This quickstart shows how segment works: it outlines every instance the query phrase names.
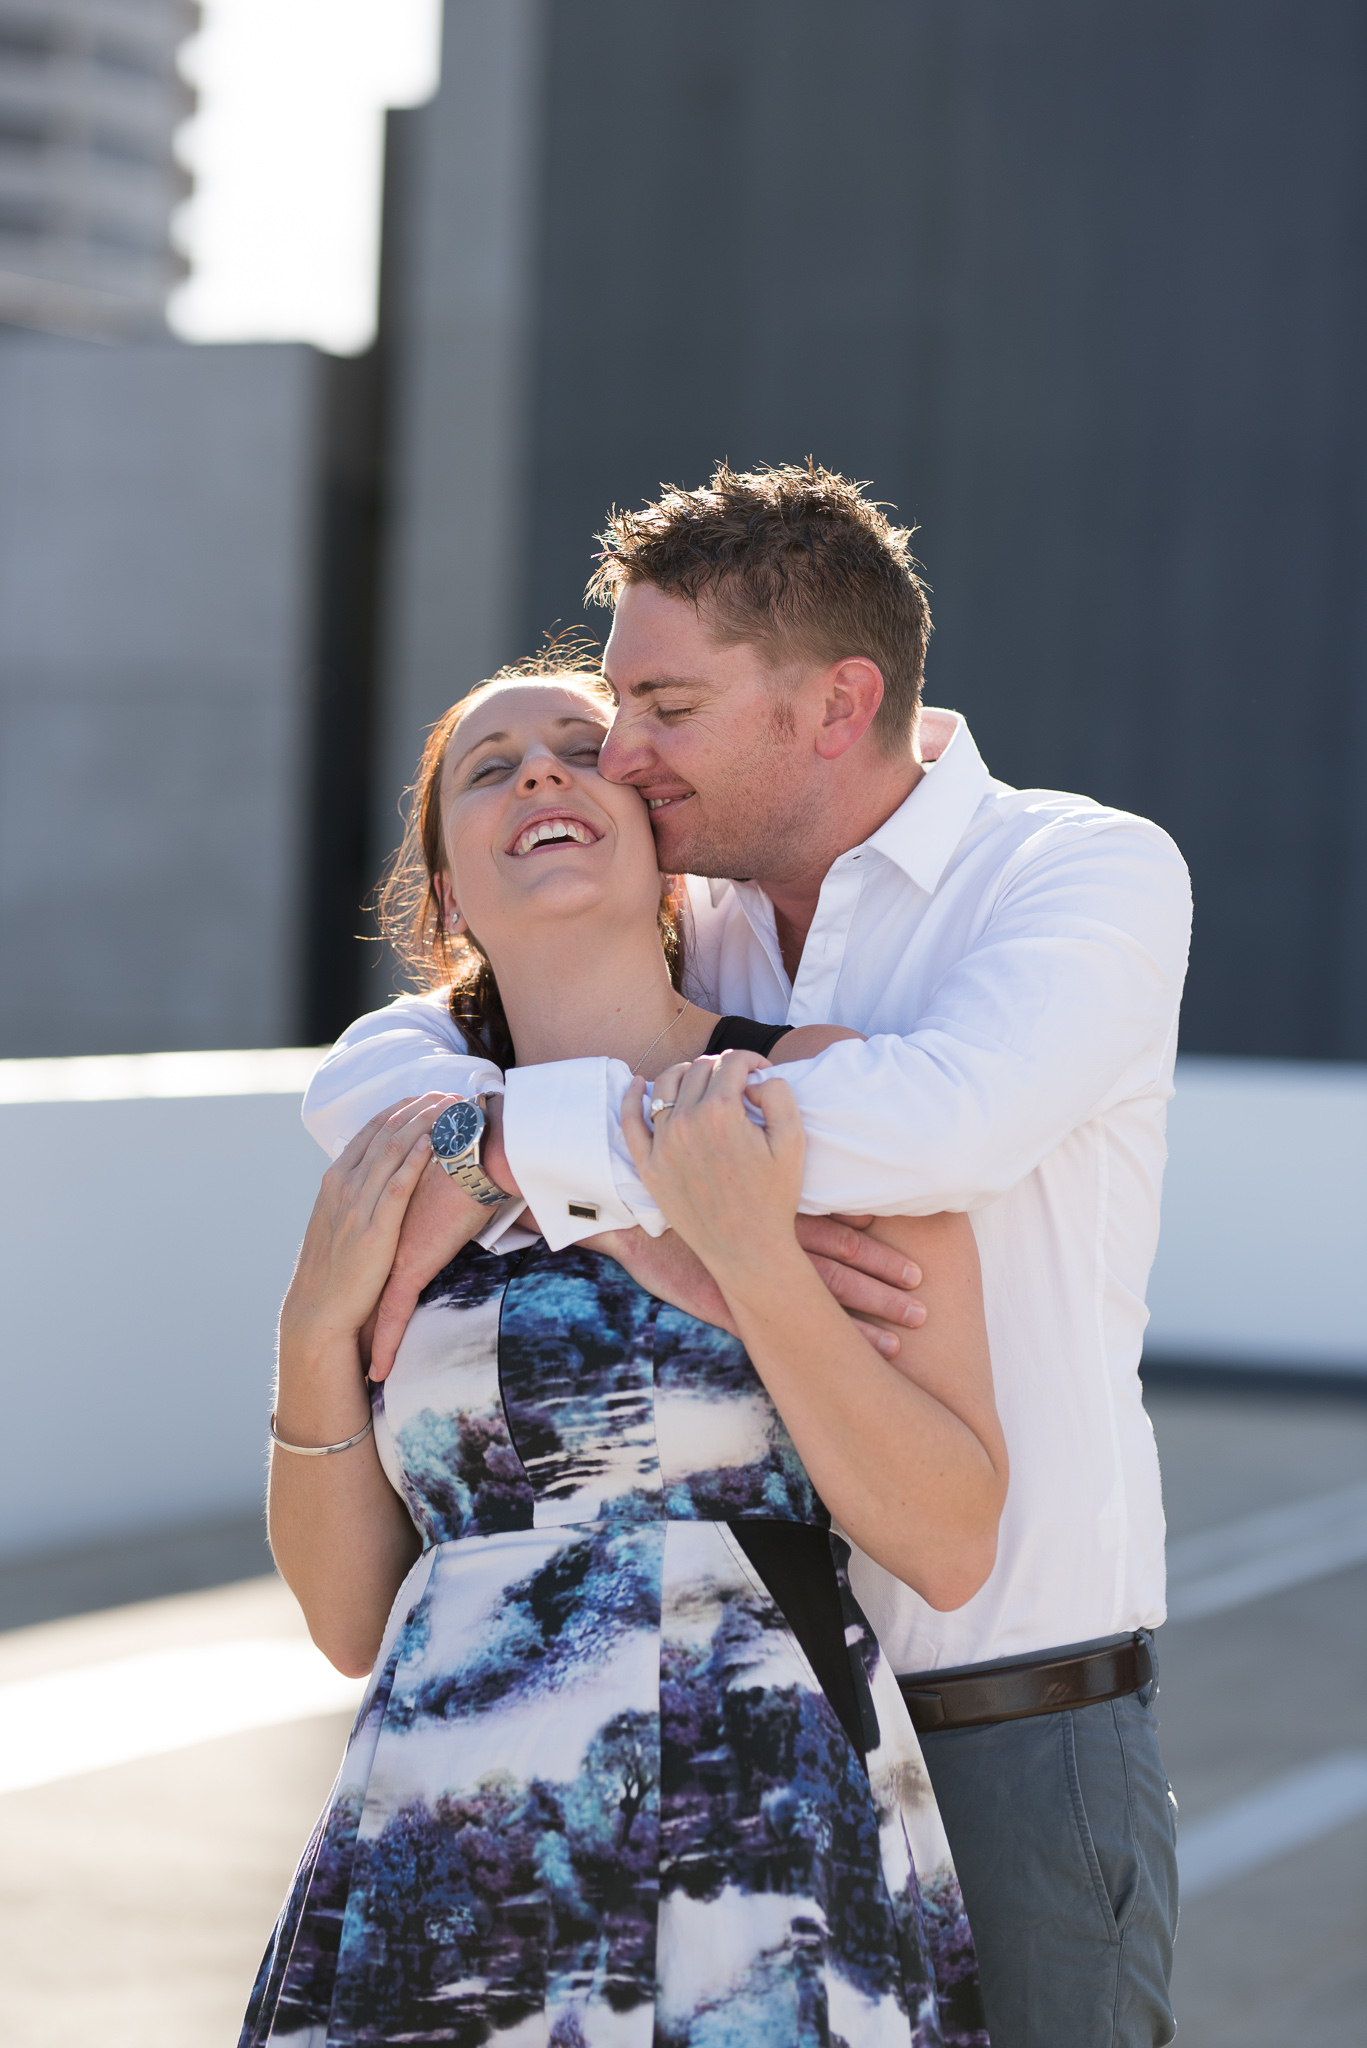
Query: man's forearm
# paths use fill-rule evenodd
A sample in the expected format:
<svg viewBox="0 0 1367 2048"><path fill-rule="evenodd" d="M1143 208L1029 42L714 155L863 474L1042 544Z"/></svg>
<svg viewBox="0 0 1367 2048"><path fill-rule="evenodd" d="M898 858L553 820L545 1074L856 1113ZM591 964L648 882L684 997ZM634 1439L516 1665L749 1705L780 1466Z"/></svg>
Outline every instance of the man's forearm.
<svg viewBox="0 0 1367 2048"><path fill-rule="evenodd" d="M1190 927L1190 888L1179 854L1157 829L1133 820L1080 830L1004 882L975 942L947 968L905 1035L883 1033L836 1044L806 1063L773 1069L791 1085L807 1136L801 1200L802 1213L922 1214L975 1208L1015 1186L1075 1130L1119 1101L1168 1091ZM617 1125L628 1076L619 1062L608 1074L613 1184L625 1212L649 1230L659 1223Z"/></svg>
<svg viewBox="0 0 1367 2048"><path fill-rule="evenodd" d="M468 1053L446 1006L439 998L406 998L355 1021L321 1062L306 1090L301 1112L306 1129L333 1158L372 1117L401 1098L435 1091L469 1097L501 1091L504 1079L496 1065Z"/></svg>
<svg viewBox="0 0 1367 2048"><path fill-rule="evenodd" d="M506 1078L502 1135L510 1170L552 1250L609 1230L629 1230L639 1225L653 1237L666 1229L665 1219L641 1187L621 1133L620 1105L630 1074L624 1063L600 1058L584 1058L513 1070Z"/></svg>
<svg viewBox="0 0 1367 2048"><path fill-rule="evenodd" d="M1171 1058L1189 931L1190 895L1181 858L1157 830L1132 821L1078 833L1063 848L1004 881L981 934L945 975L910 1034L843 1043L783 1073L794 1089L807 1134L802 1212L930 1213L943 1208L973 1208L1021 1181L1066 1135L1114 1101L1161 1086ZM631 1076L621 1062L581 1059L510 1071L493 1178L523 1194L553 1249L611 1229L662 1233L665 1221L637 1175L621 1131L621 1103ZM470 1059L445 1006L435 999L408 999L357 1023L323 1064L305 1099L305 1122L331 1150L397 1096L435 1086L466 1095L499 1089L504 1080L489 1063Z"/></svg>

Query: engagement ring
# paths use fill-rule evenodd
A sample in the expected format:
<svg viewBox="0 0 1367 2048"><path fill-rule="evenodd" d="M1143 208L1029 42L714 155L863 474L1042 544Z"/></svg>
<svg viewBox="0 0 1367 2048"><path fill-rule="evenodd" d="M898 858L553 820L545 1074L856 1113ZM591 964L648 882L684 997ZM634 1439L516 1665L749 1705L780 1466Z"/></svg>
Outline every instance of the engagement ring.
<svg viewBox="0 0 1367 2048"><path fill-rule="evenodd" d="M656 1098L651 1101L650 1108L652 1117L656 1117L662 1113L669 1110L676 1106L676 1102Z"/></svg>

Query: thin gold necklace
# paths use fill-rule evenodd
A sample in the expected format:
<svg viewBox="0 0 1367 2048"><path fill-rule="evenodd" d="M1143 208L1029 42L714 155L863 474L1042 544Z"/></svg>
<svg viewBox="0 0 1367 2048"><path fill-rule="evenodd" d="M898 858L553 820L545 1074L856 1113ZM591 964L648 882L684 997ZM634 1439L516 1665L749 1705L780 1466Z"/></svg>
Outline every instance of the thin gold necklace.
<svg viewBox="0 0 1367 2048"><path fill-rule="evenodd" d="M691 1004L690 999L685 999L682 1008L664 1029L651 1041L632 1070L633 1076L639 1073L646 1060L661 1040L678 1022Z"/></svg>

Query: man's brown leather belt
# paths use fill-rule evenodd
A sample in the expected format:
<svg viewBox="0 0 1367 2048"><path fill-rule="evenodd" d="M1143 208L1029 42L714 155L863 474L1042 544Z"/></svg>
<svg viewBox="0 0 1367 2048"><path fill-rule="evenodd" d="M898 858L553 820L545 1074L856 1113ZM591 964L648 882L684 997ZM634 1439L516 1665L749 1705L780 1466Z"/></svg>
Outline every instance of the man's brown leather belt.
<svg viewBox="0 0 1367 2048"><path fill-rule="evenodd" d="M917 1733L986 1725L1094 1704L1133 1693L1149 1683L1155 1673L1148 1640L1143 1634L1083 1653L987 1668L979 1667L901 1677L898 1681Z"/></svg>

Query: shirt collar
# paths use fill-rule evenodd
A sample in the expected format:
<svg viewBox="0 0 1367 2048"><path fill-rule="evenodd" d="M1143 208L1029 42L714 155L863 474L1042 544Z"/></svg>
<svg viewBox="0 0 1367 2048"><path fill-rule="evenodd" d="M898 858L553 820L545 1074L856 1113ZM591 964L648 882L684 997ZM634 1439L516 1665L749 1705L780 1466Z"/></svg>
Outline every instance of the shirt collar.
<svg viewBox="0 0 1367 2048"><path fill-rule="evenodd" d="M933 893L972 816L992 781L963 716L951 710L923 707L918 734L927 758L927 771L903 803L864 844L880 852L928 894ZM734 885L729 878L708 878L708 889L714 909Z"/></svg>
<svg viewBox="0 0 1367 2048"><path fill-rule="evenodd" d="M911 793L865 844L896 864L921 890L933 894L972 817L990 787L991 779L964 718L956 712L926 707L921 714L920 735L928 769Z"/></svg>

